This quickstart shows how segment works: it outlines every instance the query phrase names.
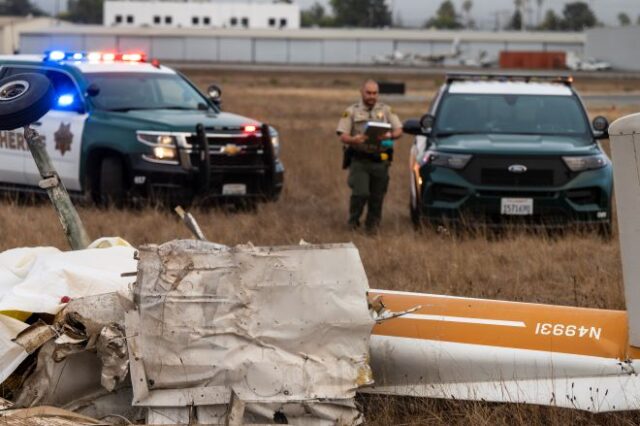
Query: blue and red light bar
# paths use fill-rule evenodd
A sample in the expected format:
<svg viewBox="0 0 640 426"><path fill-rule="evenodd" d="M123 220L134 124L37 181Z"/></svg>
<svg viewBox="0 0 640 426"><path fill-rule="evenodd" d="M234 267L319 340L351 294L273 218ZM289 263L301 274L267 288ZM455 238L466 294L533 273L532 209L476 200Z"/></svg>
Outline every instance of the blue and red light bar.
<svg viewBox="0 0 640 426"><path fill-rule="evenodd" d="M67 52L60 50L53 50L45 53L44 60L57 62L62 61L102 62L146 62L146 55L138 52L120 53L96 51L92 52Z"/></svg>

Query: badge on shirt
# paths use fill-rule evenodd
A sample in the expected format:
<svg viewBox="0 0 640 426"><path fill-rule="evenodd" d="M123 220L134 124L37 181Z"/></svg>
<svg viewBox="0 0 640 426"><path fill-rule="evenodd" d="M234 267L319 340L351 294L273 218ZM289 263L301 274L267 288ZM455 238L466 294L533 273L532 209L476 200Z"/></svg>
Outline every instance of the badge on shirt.
<svg viewBox="0 0 640 426"><path fill-rule="evenodd" d="M384 112L382 111L378 111L376 115L378 120L382 120L384 117Z"/></svg>

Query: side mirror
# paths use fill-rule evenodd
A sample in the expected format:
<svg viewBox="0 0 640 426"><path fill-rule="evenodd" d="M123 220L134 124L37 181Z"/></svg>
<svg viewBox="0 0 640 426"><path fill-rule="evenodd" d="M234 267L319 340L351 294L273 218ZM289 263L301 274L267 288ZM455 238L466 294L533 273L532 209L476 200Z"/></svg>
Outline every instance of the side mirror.
<svg viewBox="0 0 640 426"><path fill-rule="evenodd" d="M222 89L217 85L213 84L209 86L207 90L207 94L211 102L220 108L221 107Z"/></svg>
<svg viewBox="0 0 640 426"><path fill-rule="evenodd" d="M423 128L425 132L430 132L435 120L434 116L430 114L424 114L420 119L420 124L422 128Z"/></svg>
<svg viewBox="0 0 640 426"><path fill-rule="evenodd" d="M100 89L94 82L87 87L86 94L89 97L93 97L97 96L100 92Z"/></svg>
<svg viewBox="0 0 640 426"><path fill-rule="evenodd" d="M433 125L434 119L433 115L426 114L419 119L410 119L406 121L403 125L403 132L408 134L417 135L429 136L431 133L431 129Z"/></svg>
<svg viewBox="0 0 640 426"><path fill-rule="evenodd" d="M407 134L416 135L422 135L422 128L418 119L407 119L403 124L403 132Z"/></svg>
<svg viewBox="0 0 640 426"><path fill-rule="evenodd" d="M605 139L609 137L608 131L609 123L605 117L601 116L598 116L593 119L592 123L592 127L594 131L594 137L597 139Z"/></svg>

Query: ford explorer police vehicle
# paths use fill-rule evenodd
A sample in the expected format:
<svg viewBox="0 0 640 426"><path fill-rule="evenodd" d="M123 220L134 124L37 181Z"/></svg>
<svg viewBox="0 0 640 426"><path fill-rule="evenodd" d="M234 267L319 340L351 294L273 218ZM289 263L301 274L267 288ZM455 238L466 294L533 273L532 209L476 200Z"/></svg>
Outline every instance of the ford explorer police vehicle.
<svg viewBox="0 0 640 426"><path fill-rule="evenodd" d="M561 227L570 224L594 225L608 234L611 224L612 172L611 162L597 141L607 137L608 121L603 117L596 117L590 125L584 106L571 84L572 78L511 75L471 75L459 74L448 76L432 102L428 113L419 120L407 120L404 131L416 135L411 154L411 217L416 225L424 220L434 223L448 222L455 224L465 219L470 224L504 225L515 221Z"/></svg>
<svg viewBox="0 0 640 426"><path fill-rule="evenodd" d="M44 55L16 55L0 57L0 78L27 72L44 73L51 81L56 93L56 106L33 126L45 141L48 153L69 193L92 197L95 202L120 204L125 200L158 195L179 202L189 202L194 198L244 198L276 200L282 190L284 169L279 157L279 141L276 129L252 119L221 111L219 107L219 88L211 86L211 97L204 96L184 75L153 61L149 64L141 53L120 54L99 52L90 53L51 51ZM0 188L22 191L38 191L39 174L22 135L22 129L0 132Z"/></svg>

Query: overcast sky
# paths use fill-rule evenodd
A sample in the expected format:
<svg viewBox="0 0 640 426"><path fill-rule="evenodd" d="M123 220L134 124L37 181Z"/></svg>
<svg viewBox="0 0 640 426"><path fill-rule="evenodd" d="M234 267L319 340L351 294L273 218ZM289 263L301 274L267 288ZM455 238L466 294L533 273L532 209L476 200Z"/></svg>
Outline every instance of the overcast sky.
<svg viewBox="0 0 640 426"><path fill-rule="evenodd" d="M471 14L481 28L486 29L493 29L497 18L501 26L505 25L514 10L514 0L474 0ZM387 0L387 4L393 7L395 17L399 16L404 24L416 26L421 25L430 17L434 15L442 0ZM600 21L607 25L618 25L617 15L621 12L627 12L634 24L640 12L640 0L586 0L593 10ZM552 8L560 14L564 4L569 1L555 0L543 0L540 14L542 18L546 10ZM535 24L538 17L537 0L528 0L530 12L525 21ZM328 0L296 0L303 10L317 1L328 6ZM457 11L461 11L462 0L453 0Z"/></svg>

